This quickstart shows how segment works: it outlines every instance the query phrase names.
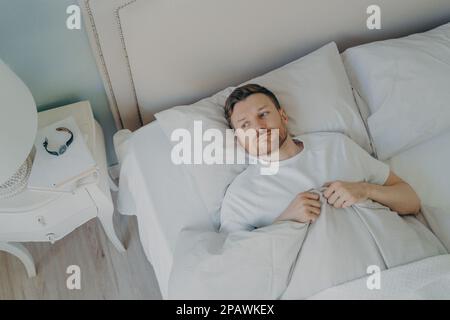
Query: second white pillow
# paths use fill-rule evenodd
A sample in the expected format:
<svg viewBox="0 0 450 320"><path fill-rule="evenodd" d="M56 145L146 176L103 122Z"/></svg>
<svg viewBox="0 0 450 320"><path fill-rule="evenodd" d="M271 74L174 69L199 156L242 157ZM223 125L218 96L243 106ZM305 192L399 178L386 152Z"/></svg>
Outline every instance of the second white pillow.
<svg viewBox="0 0 450 320"><path fill-rule="evenodd" d="M378 158L384 161L407 149L439 134L450 128L450 23L427 32L402 38L375 42L352 48L347 49L342 56L353 86L370 109L370 115L367 120Z"/></svg>

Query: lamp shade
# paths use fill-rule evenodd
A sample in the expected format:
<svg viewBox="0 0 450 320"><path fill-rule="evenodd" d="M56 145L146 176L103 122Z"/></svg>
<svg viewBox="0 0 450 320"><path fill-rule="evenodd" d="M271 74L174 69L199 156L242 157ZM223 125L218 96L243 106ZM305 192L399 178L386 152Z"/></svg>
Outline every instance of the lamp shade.
<svg viewBox="0 0 450 320"><path fill-rule="evenodd" d="M18 169L24 162L28 156L34 143L37 129L37 111L35 102L31 93L27 87L4 62L0 59L0 185L8 180Z"/></svg>

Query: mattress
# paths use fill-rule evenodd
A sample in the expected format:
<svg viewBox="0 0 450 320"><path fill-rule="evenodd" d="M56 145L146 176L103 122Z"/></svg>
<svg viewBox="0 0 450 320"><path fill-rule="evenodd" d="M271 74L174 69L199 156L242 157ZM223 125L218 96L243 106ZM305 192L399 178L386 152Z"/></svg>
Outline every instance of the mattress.
<svg viewBox="0 0 450 320"><path fill-rule="evenodd" d="M213 224L200 197L196 194L193 182L182 167L173 164L170 158L171 144L160 128L158 122L155 121L136 131L130 139L128 148L121 167L120 181L118 201L118 210L123 214L132 214L137 215L140 237L146 256L153 266L155 271L163 298L167 298L168 283L173 260L173 255L178 234L183 227L192 226L206 230L214 230ZM450 169L448 165L450 161L450 132L442 135L402 153L386 161L397 174L414 187L422 201L422 204L436 207L450 208ZM446 217L437 224L450 224L450 217Z"/></svg>

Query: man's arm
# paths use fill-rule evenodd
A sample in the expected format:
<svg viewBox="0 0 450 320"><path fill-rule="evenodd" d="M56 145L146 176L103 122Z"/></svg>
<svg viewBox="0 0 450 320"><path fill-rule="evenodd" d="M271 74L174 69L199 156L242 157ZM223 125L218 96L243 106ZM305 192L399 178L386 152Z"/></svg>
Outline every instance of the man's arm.
<svg viewBox="0 0 450 320"><path fill-rule="evenodd" d="M390 171L389 176L383 185L374 184L366 182L351 182L337 181L326 183L327 188L324 193L324 197L328 199L328 203L337 208L346 207L350 206L356 203L364 201L368 199L378 202L388 207L399 214L417 214L421 209L420 199L410 185L400 178L394 172Z"/></svg>
<svg viewBox="0 0 450 320"><path fill-rule="evenodd" d="M395 174L391 170L389 176L384 185L380 185L365 183L366 187L367 197L388 207L392 210L397 212L400 214L415 214L419 213L421 206L420 200L416 193L411 186Z"/></svg>

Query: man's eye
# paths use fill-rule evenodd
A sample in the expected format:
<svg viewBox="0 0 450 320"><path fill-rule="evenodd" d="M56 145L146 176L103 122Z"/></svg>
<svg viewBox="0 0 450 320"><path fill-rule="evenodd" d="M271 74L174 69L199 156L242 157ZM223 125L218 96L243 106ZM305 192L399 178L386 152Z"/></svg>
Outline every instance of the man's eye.
<svg viewBox="0 0 450 320"><path fill-rule="evenodd" d="M270 113L266 111L262 113L259 115L262 117L264 117L266 116Z"/></svg>
<svg viewBox="0 0 450 320"><path fill-rule="evenodd" d="M246 129L244 128L248 127L249 123L248 122L244 122L241 127L242 129Z"/></svg>

